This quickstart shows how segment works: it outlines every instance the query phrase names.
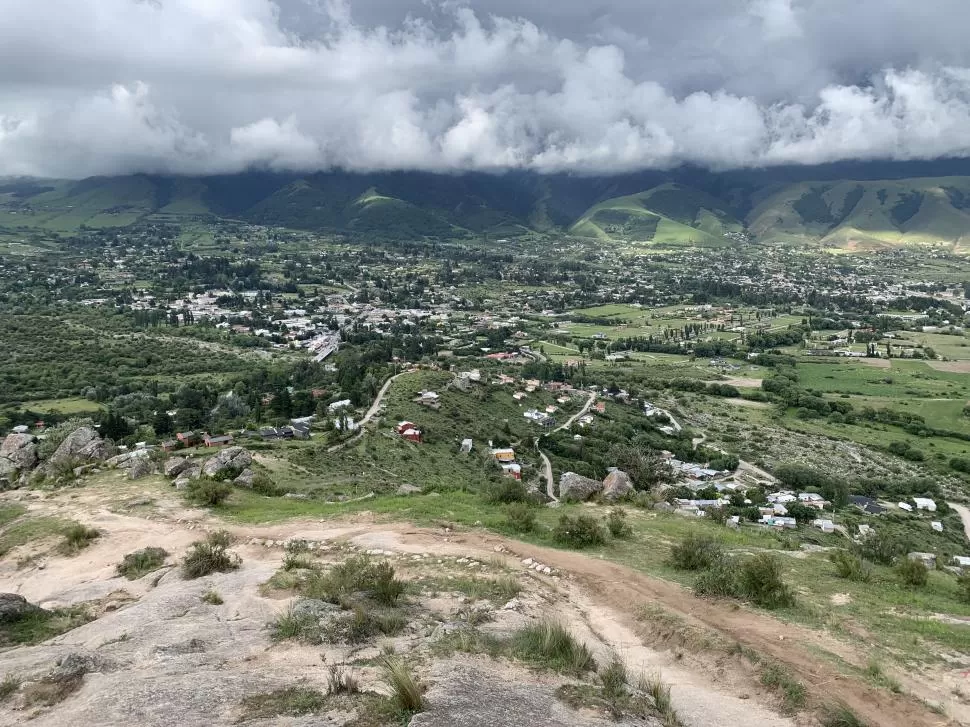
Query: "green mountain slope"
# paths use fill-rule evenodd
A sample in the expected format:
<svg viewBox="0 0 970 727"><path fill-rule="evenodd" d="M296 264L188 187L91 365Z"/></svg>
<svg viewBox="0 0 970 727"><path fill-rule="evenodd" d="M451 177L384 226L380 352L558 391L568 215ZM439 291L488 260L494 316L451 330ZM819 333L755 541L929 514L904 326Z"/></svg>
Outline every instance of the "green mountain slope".
<svg viewBox="0 0 970 727"><path fill-rule="evenodd" d="M940 178L824 183L808 182L786 185L772 190L758 202L747 218L750 231L758 240L817 241L833 246L882 246L896 244L944 243L965 246L970 240L970 177L946 177Z"/></svg>
<svg viewBox="0 0 970 727"><path fill-rule="evenodd" d="M585 212L570 230L573 235L603 239L619 239L637 242L701 242L710 244L723 242L725 232L741 232L743 226L729 211L726 203L706 193L677 184L665 184L644 192L608 199L595 205Z"/></svg>

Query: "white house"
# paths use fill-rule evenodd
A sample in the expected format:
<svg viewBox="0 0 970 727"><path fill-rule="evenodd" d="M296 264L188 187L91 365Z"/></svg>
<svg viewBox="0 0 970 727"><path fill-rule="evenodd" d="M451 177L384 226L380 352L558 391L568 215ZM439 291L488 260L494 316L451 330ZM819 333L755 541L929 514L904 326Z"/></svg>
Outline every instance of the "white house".
<svg viewBox="0 0 970 727"><path fill-rule="evenodd" d="M922 498L918 497L913 499L917 510L925 510L930 512L934 512L938 509L935 501L929 498Z"/></svg>
<svg viewBox="0 0 970 727"><path fill-rule="evenodd" d="M942 522L936 521L931 521L931 527L934 531L939 532L943 532L943 527Z"/></svg>
<svg viewBox="0 0 970 727"><path fill-rule="evenodd" d="M903 502L900 502L896 505L901 509L908 512L913 512L914 510L913 506Z"/></svg>
<svg viewBox="0 0 970 727"><path fill-rule="evenodd" d="M824 533L833 533L835 530L835 524L831 520L825 519L817 519L813 521L813 526L817 527Z"/></svg>

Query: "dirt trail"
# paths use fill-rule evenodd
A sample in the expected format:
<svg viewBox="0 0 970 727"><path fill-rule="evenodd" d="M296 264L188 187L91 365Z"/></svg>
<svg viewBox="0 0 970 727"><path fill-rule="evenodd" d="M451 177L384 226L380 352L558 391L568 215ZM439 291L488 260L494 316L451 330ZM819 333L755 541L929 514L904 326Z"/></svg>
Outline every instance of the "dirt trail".
<svg viewBox="0 0 970 727"><path fill-rule="evenodd" d="M970 508L953 502L949 502L948 505L959 514L963 524L966 537L970 541Z"/></svg>
<svg viewBox="0 0 970 727"><path fill-rule="evenodd" d="M736 605L697 598L677 584L653 578L630 568L577 553L530 545L485 532L455 532L398 524L375 523L372 515L364 513L347 520L301 520L266 526L228 526L237 537L283 540L291 538L346 541L358 547L407 554L467 556L485 560L499 553L518 560L534 558L561 573L562 612L578 605L585 612L588 625L608 646L622 655L633 668L661 668L672 687L673 699L691 727L715 727L732 723L752 727L790 727L796 723L773 714L752 700L743 701L714 675L697 673L646 646L635 634L643 625L636 616L644 604L658 605L689 623L751 648L765 657L784 664L817 696L846 703L869 724L884 727L937 727L948 723L911 697L893 694L840 674L833 664L817 655L819 647L864 665L851 646L827 636ZM99 598L99 583L107 577L121 553L160 542L176 552L198 537L200 530L227 527L201 510L184 510L173 503L150 519L108 511L103 503L112 493L84 492L81 497L68 501L36 500L29 502L32 512L72 516L105 532L104 539L78 558L50 563L45 569L0 573L1 590L14 590L30 598L59 601L58 594L82 588ZM244 559L253 555L243 550Z"/></svg>

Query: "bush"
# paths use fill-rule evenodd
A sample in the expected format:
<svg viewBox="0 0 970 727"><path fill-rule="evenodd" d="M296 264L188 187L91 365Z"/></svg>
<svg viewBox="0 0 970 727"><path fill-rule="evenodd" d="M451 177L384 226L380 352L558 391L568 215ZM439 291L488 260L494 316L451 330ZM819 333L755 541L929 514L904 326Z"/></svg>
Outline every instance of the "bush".
<svg viewBox="0 0 970 727"><path fill-rule="evenodd" d="M615 538L620 539L624 539L632 537L633 531L626 519L626 512L620 508L614 508L609 513L606 519L606 525L611 535Z"/></svg>
<svg viewBox="0 0 970 727"><path fill-rule="evenodd" d="M739 597L740 593L736 572L726 559L721 559L702 572L694 583L694 592L698 595L712 597Z"/></svg>
<svg viewBox="0 0 970 727"><path fill-rule="evenodd" d="M210 590L205 593L201 598L202 601L210 605L222 605L224 601L220 594L214 590Z"/></svg>
<svg viewBox="0 0 970 727"><path fill-rule="evenodd" d="M64 540L60 547L61 552L68 555L74 554L87 547L96 539L100 537L100 532L93 528L89 528L76 522L64 531Z"/></svg>
<svg viewBox="0 0 970 727"><path fill-rule="evenodd" d="M681 542L674 545L671 549L669 562L671 566L679 570L697 571L711 568L723 558L723 551L719 542L712 537L692 532L687 535Z"/></svg>
<svg viewBox="0 0 970 727"><path fill-rule="evenodd" d="M121 563L116 566L117 573L130 580L135 580L161 567L169 553L163 549L156 547L148 547L125 555Z"/></svg>
<svg viewBox="0 0 970 727"><path fill-rule="evenodd" d="M858 582L870 582L872 575L872 569L868 562L867 562L859 556L845 549L840 549L829 553L829 559L835 566L837 574L842 578Z"/></svg>
<svg viewBox="0 0 970 727"><path fill-rule="evenodd" d="M345 613L331 621L326 628L327 639L331 642L345 642L351 644L361 643L379 635L393 636L401 632L406 625L405 619L398 613L394 611L380 611L359 606L355 606L351 611Z"/></svg>
<svg viewBox="0 0 970 727"><path fill-rule="evenodd" d="M559 544L579 549L605 544L605 535L597 520L589 515L580 515L573 517L563 514L553 532L553 538Z"/></svg>
<svg viewBox="0 0 970 727"><path fill-rule="evenodd" d="M291 609L282 614L274 621L269 624L270 636L273 641L295 640L305 643L314 645L322 643L323 639L319 618L309 613L296 613Z"/></svg>
<svg viewBox="0 0 970 727"><path fill-rule="evenodd" d="M863 558L882 565L891 565L897 556L906 551L906 545L897 540L886 530L881 529L869 534L862 542L860 552Z"/></svg>
<svg viewBox="0 0 970 727"><path fill-rule="evenodd" d="M761 553L745 560L742 564L739 573L738 580L739 590L742 596L749 599L756 604L769 609L792 606L795 601L794 593L791 589L782 579L782 568L777 557L767 553Z"/></svg>
<svg viewBox="0 0 970 727"><path fill-rule="evenodd" d="M899 562L896 568L897 575L902 583L907 586L913 588L917 588L925 586L928 581L928 569L922 561L905 558Z"/></svg>
<svg viewBox="0 0 970 727"><path fill-rule="evenodd" d="M536 527L536 515L535 510L526 503L519 502L510 504L506 509L506 523L511 530L518 533L529 533L534 531Z"/></svg>
<svg viewBox="0 0 970 727"><path fill-rule="evenodd" d="M618 656L614 654L609 664L600 671L599 680L602 687L604 697L612 707L622 702L627 695L628 674L625 664ZM614 713L620 711L614 708Z"/></svg>
<svg viewBox="0 0 970 727"><path fill-rule="evenodd" d="M186 500L195 505L211 507L222 503L231 495L233 487L227 482L201 478L191 481L186 488L184 494Z"/></svg>
<svg viewBox="0 0 970 727"><path fill-rule="evenodd" d="M488 485L485 491L485 500L491 504L508 504L527 501L528 497L528 493L525 485L520 481L508 477L504 477L497 482Z"/></svg>
<svg viewBox="0 0 970 727"><path fill-rule="evenodd" d="M392 694L392 698L402 723L406 723L413 715L423 710L424 706L423 695L423 686L413 675L405 662L395 655L385 655L381 661L381 667Z"/></svg>
<svg viewBox="0 0 970 727"><path fill-rule="evenodd" d="M193 579L205 576L215 572L229 572L239 568L241 561L238 556L227 551L227 533L222 531L209 535L206 541L195 542L182 560L182 574L185 579Z"/></svg>
<svg viewBox="0 0 970 727"><path fill-rule="evenodd" d="M970 573L964 573L957 578L958 593L958 599L965 603L970 603Z"/></svg>
<svg viewBox="0 0 970 727"><path fill-rule="evenodd" d="M373 564L367 556L356 556L340 564L335 565L325 574L318 574L308 579L303 592L309 597L318 598L337 604L345 604L350 597L361 595L387 606L394 606L407 587L403 581L395 579L395 571L388 562Z"/></svg>
<svg viewBox="0 0 970 727"><path fill-rule="evenodd" d="M524 627L513 635L512 644L514 655L521 659L532 662L556 671L580 675L597 667L589 648L580 642L560 623L544 619L538 623Z"/></svg>

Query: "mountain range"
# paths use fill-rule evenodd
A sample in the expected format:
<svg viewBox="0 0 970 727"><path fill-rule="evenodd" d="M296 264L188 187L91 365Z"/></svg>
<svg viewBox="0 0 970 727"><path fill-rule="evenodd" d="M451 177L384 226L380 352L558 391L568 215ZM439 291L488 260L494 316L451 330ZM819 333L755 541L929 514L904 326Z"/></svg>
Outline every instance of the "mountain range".
<svg viewBox="0 0 970 727"><path fill-rule="evenodd" d="M144 219L167 220L227 218L268 225L391 239L434 237L511 237L538 232L634 243L718 245L746 239L762 242L818 243L830 247L868 248L907 243L942 243L953 248L970 247L970 160L910 163L847 163L815 167L787 167L718 173L694 168L600 177L524 173L448 175L418 172L356 173L333 171L304 175L261 172L219 176L179 177L141 174L119 177L94 177L82 180L0 179L0 226L9 230L26 227L65 233L81 228L124 227Z"/></svg>

